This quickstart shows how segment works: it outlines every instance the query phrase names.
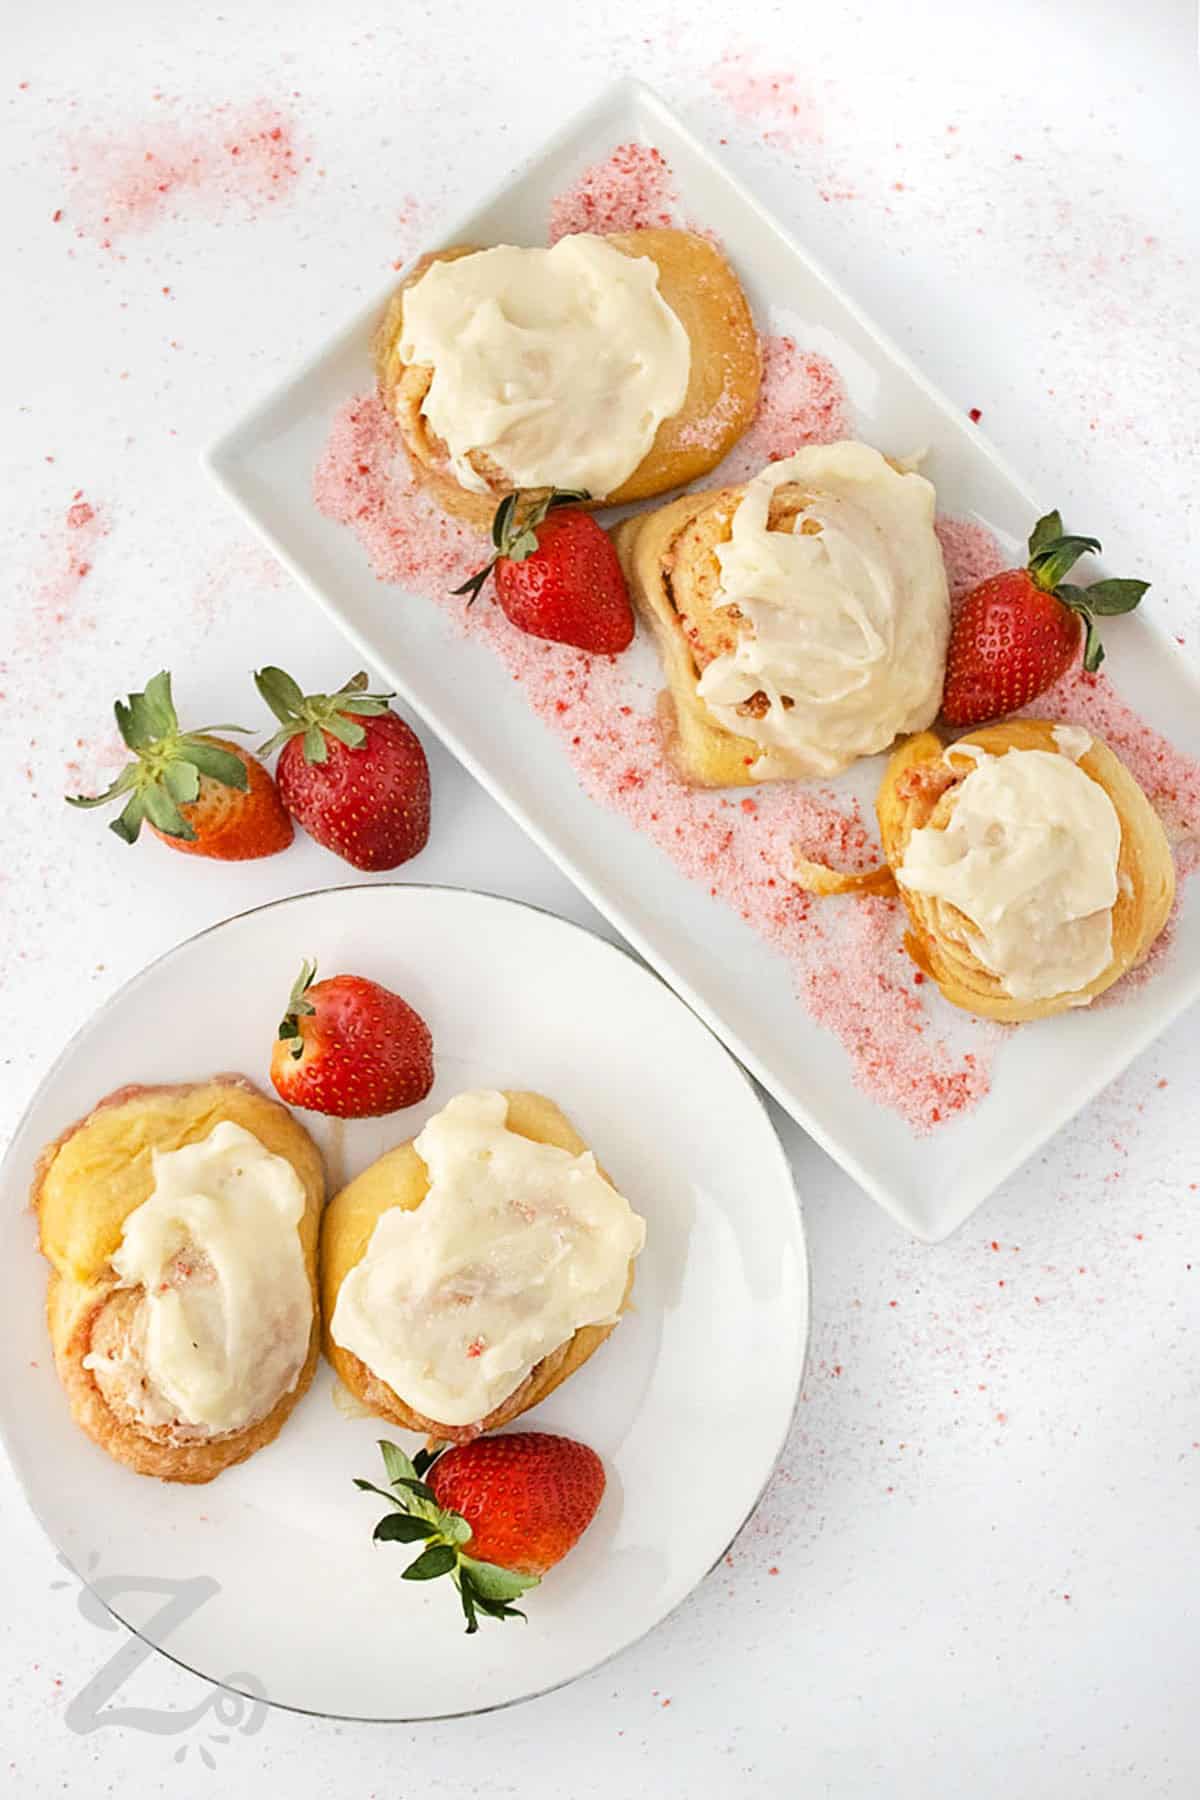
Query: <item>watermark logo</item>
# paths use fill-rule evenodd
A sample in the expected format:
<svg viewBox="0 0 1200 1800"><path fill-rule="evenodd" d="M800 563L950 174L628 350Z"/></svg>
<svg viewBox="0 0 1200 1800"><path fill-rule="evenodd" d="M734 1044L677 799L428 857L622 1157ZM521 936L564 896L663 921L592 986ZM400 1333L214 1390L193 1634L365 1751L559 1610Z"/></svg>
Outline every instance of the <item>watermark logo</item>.
<svg viewBox="0 0 1200 1800"><path fill-rule="evenodd" d="M126 1630L108 1607L141 1595L161 1602L140 1628L143 1635L127 1634L112 1656L70 1700L64 1714L68 1728L83 1735L114 1726L170 1737L193 1732L194 1742L177 1747L172 1760L181 1764L195 1747L200 1761L211 1770L217 1768L213 1746L227 1746L234 1736L252 1736L262 1729L268 1711L264 1686L252 1673L239 1670L226 1675L192 1708L155 1708L114 1704L122 1689L177 1629L222 1591L213 1577L168 1578L96 1573L99 1557L92 1553L84 1576L61 1554L57 1560L79 1584L77 1605L84 1620L108 1632ZM59 1579L50 1586L63 1589L71 1583Z"/></svg>

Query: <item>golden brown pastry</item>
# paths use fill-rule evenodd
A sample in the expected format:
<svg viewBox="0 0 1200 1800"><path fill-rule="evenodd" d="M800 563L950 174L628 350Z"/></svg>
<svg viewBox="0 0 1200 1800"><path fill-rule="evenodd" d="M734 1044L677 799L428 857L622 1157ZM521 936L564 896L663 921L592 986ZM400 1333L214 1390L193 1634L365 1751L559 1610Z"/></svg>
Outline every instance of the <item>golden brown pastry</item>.
<svg viewBox="0 0 1200 1800"><path fill-rule="evenodd" d="M597 327L594 345L600 354L617 339L617 324L630 327L630 357L608 386L592 396L592 410L579 412L556 457L551 419L541 442L541 455L520 465L524 474L514 480L504 449L466 448L457 468L446 441L434 431L426 414L437 369L432 363L404 360L405 299L433 266L480 254L473 246L456 246L421 257L390 304L375 336L374 351L382 397L397 419L415 473L445 510L486 526L491 521L498 499L515 487L585 487L593 504L623 504L687 483L714 468L751 423L757 407L761 374L759 343L745 295L731 265L708 239L686 231L656 228L598 238L562 239L548 255L568 256L576 244L607 246L627 258L647 259L657 273L657 295L676 322L644 313L645 294L632 298L630 315L618 318L612 332ZM680 381L642 454L633 453L626 472L617 480L577 479L577 470L637 423L620 412L620 396L633 393L638 364L644 360L651 398L660 397L665 362L681 354ZM498 359L522 350L509 339L487 344L466 372L493 375ZM507 300L499 309L521 314L522 327L531 325L531 303L526 296L522 306ZM638 352L638 335L667 326L666 335L649 343L645 359ZM561 331L561 317L548 321L549 307L537 312L536 328ZM579 397L581 385L578 379L566 381L566 392ZM476 329L464 322L457 341Z"/></svg>
<svg viewBox="0 0 1200 1800"><path fill-rule="evenodd" d="M410 1430L461 1443L509 1422L539 1403L581 1367L613 1330L629 1297L645 1229L554 1102L537 1093L486 1091L457 1095L414 1139L388 1152L333 1198L323 1219L320 1260L325 1352L344 1383L372 1412Z"/></svg>
<svg viewBox="0 0 1200 1800"><path fill-rule="evenodd" d="M911 922L905 945L950 1002L970 1012L1007 1023L1031 1020L1085 1004L1143 961L1167 920L1174 896L1174 868L1163 826L1134 777L1106 745L1080 728L1045 721L1013 720L973 731L946 749L930 731L910 739L891 758L876 801L883 847Z"/></svg>
<svg viewBox="0 0 1200 1800"><path fill-rule="evenodd" d="M947 582L933 526L934 490L921 475L897 467L868 445L844 442L805 449L766 468L749 484L689 495L620 523L613 536L635 605L656 639L668 685L659 706L667 754L683 780L715 788L833 774L859 757L887 748L898 735L930 724L940 702L949 625Z"/></svg>
<svg viewBox="0 0 1200 1800"><path fill-rule="evenodd" d="M32 1189L41 1249L50 1263L46 1313L57 1366L75 1420L110 1456L141 1474L188 1483L206 1482L274 1439L311 1380L319 1349L315 1255L325 1178L317 1147L288 1111L239 1076L222 1076L191 1085L122 1088L43 1150Z"/></svg>

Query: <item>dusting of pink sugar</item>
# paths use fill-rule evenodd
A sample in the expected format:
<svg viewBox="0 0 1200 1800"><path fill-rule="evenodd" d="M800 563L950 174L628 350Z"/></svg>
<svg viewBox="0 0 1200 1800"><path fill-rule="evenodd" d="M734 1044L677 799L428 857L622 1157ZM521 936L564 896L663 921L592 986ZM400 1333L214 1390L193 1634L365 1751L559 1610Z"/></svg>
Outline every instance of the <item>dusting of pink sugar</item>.
<svg viewBox="0 0 1200 1800"><path fill-rule="evenodd" d="M1087 674L1079 664L1027 709L1025 714L1080 725L1102 739L1121 758L1154 804L1174 849L1178 874L1186 877L1200 865L1200 761L1182 751L1152 727L1120 696L1105 673Z"/></svg>
<svg viewBox="0 0 1200 1800"><path fill-rule="evenodd" d="M935 530L941 546L952 604L959 603L976 585L1010 565L1011 559L1006 556L995 536L985 527L976 522L939 515L935 523Z"/></svg>
<svg viewBox="0 0 1200 1800"><path fill-rule="evenodd" d="M802 91L793 70L772 71L756 68L746 52L729 51L708 74L712 87L738 118L759 128L763 142L782 148L795 148L803 144L822 142L821 120L815 103Z"/></svg>
<svg viewBox="0 0 1200 1800"><path fill-rule="evenodd" d="M338 410L314 477L314 499L320 512L355 531L380 581L438 592L459 584L485 560L482 535L442 514L414 481L395 421L376 393L353 397Z"/></svg>
<svg viewBox="0 0 1200 1800"><path fill-rule="evenodd" d="M652 146L631 140L616 147L607 158L588 167L571 186L558 195L551 204L548 236L551 243L568 234L586 232L604 234L676 225L676 193L672 171L661 151Z"/></svg>
<svg viewBox="0 0 1200 1800"><path fill-rule="evenodd" d="M114 135L91 133L73 137L66 146L69 189L63 212L78 234L111 249L117 239L149 230L184 209L217 213L232 205L256 212L276 202L293 187L307 158L297 149L294 124L282 109L265 101L249 106L216 105L194 120L175 117L165 106L133 130Z"/></svg>
<svg viewBox="0 0 1200 1800"><path fill-rule="evenodd" d="M773 335L761 340L763 375L758 409L752 426L721 465L715 480L734 482L748 479L766 464L781 459L810 444L828 444L854 435L846 388L836 367L821 354L800 348L790 335Z"/></svg>
<svg viewBox="0 0 1200 1800"><path fill-rule="evenodd" d="M30 610L25 621L25 636L43 649L65 630L77 628L83 621L79 620L77 604L83 585L91 575L98 548L110 530L104 509L87 500L80 489L73 495L60 526L43 534L43 557L33 576Z"/></svg>

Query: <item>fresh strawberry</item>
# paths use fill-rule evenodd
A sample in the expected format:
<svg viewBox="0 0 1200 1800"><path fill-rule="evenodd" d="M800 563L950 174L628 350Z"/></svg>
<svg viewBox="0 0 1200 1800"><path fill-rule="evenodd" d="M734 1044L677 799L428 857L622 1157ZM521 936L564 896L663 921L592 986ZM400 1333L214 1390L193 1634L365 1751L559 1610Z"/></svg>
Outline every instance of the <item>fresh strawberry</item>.
<svg viewBox="0 0 1200 1800"><path fill-rule="evenodd" d="M492 525L493 556L485 566L454 592L475 598L494 569L498 601L507 618L524 633L600 654L617 654L627 649L634 636L634 617L620 562L606 533L577 503L588 496L578 491L551 490L531 495L512 492L498 506Z"/></svg>
<svg viewBox="0 0 1200 1800"><path fill-rule="evenodd" d="M1136 607L1149 584L1134 580L1103 580L1083 589L1062 580L1082 554L1102 549L1095 538L1063 535L1061 515L1055 510L1038 521L1029 540L1029 562L1025 568L1008 570L988 578L966 596L952 625L942 705L943 719L953 727L969 726L1021 709L1059 679L1072 664L1084 639L1083 668L1094 673L1105 656L1096 626L1096 617L1125 613Z"/></svg>
<svg viewBox="0 0 1200 1800"><path fill-rule="evenodd" d="M606 1486L602 1460L589 1447L561 1436L528 1431L475 1439L467 1445L438 1452L421 1451L413 1461L393 1443L380 1441L390 1492L357 1478L355 1486L381 1495L394 1508L375 1526L374 1541L422 1544L421 1552L402 1574L405 1580L424 1580L448 1573L458 1588L469 1634L477 1631L477 1614L501 1618L523 1615L511 1604L571 1550L595 1516Z"/></svg>
<svg viewBox="0 0 1200 1800"><path fill-rule="evenodd" d="M434 1082L432 1036L422 1017L398 995L370 979L344 974L315 983L316 962L305 960L295 984L273 1048L270 1073L275 1088L286 1103L335 1117L355 1118L385 1115L416 1104L428 1094Z"/></svg>
<svg viewBox="0 0 1200 1800"><path fill-rule="evenodd" d="M412 729L387 706L391 695L369 695L366 674L359 672L334 695L304 695L296 682L280 668L266 667L254 676L260 693L280 721L280 728L260 750L263 755L281 746L275 776L284 805L316 841L359 869L389 870L417 855L427 844L430 818L430 779L424 750Z"/></svg>
<svg viewBox="0 0 1200 1800"><path fill-rule="evenodd" d="M244 728L226 725L182 733L172 697L170 674L162 670L148 682L145 690L115 704L116 720L122 739L135 756L104 793L94 796L68 796L70 805L96 807L126 793L128 798L119 816L109 827L126 843L135 843L144 820L163 842L181 852L224 860L246 860L272 855L290 845L295 831L267 769L245 750L216 733Z"/></svg>

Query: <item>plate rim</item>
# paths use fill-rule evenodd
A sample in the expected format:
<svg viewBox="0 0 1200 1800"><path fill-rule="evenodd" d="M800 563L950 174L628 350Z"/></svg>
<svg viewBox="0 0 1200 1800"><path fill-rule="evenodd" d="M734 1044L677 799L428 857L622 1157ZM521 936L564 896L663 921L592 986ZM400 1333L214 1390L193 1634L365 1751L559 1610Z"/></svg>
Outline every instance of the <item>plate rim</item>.
<svg viewBox="0 0 1200 1800"><path fill-rule="evenodd" d="M958 1176L955 1201L932 1224L917 1220L911 1183L903 1186L865 1168L856 1146L842 1141L818 1120L801 1093L754 1051L674 967L671 957L654 952L620 903L602 894L521 803L507 794L483 761L467 751L456 733L434 717L406 681L402 658L372 643L346 617L340 606L303 568L240 491L236 479L241 443L257 421L304 384L327 360L342 353L374 320L403 277L403 268L344 324L239 413L237 420L199 454L204 469L237 513L361 657L380 668L413 711L523 831L703 1022L806 1134L906 1233L927 1246L947 1241L1002 1186L1200 998L1200 961L1190 980L1173 983L1158 1012L1091 1065L1102 1073L1082 1099L1063 1097L1038 1131L1010 1153L1001 1145L990 1150L986 1173ZM590 102L567 117L540 147L521 158L462 215L438 230L451 242L460 237L469 218L501 201L512 184L530 170L558 154L573 137L626 107L658 119L835 298L943 415L961 427L961 413L896 341L652 87L627 73L606 85ZM1022 477L984 433L973 432L972 445L1036 512L1037 503ZM1154 618L1138 621L1170 654L1178 676L1200 697L1200 678Z"/></svg>
<svg viewBox="0 0 1200 1800"><path fill-rule="evenodd" d="M204 939L246 919L304 902L361 892L415 891L430 894L451 892L541 916L622 957L682 1006L711 1038L757 1106L794 1202L794 1241L802 1271L804 1324L791 1407L760 1487L723 1548L677 1600L653 1622L587 1666L546 1685L487 1705L443 1712L381 1716L325 1711L254 1693L200 1669L146 1635L95 1588L58 1543L29 1487L25 1467L15 1454L3 1408L0 1404L0 1443L27 1507L49 1544L88 1594L131 1635L190 1675L248 1701L260 1701L281 1712L339 1723L371 1725L412 1725L484 1716L534 1701L592 1675L648 1637L685 1604L721 1562L749 1524L775 1474L797 1418L810 1363L813 1326L812 1266L796 1172L756 1083L725 1041L662 975L635 950L539 903L460 884L395 880L345 882L275 897L212 922L164 949L120 983L72 1032L24 1105L0 1162L0 1190L15 1184L11 1176L32 1116L73 1052L104 1015L162 965Z"/></svg>

